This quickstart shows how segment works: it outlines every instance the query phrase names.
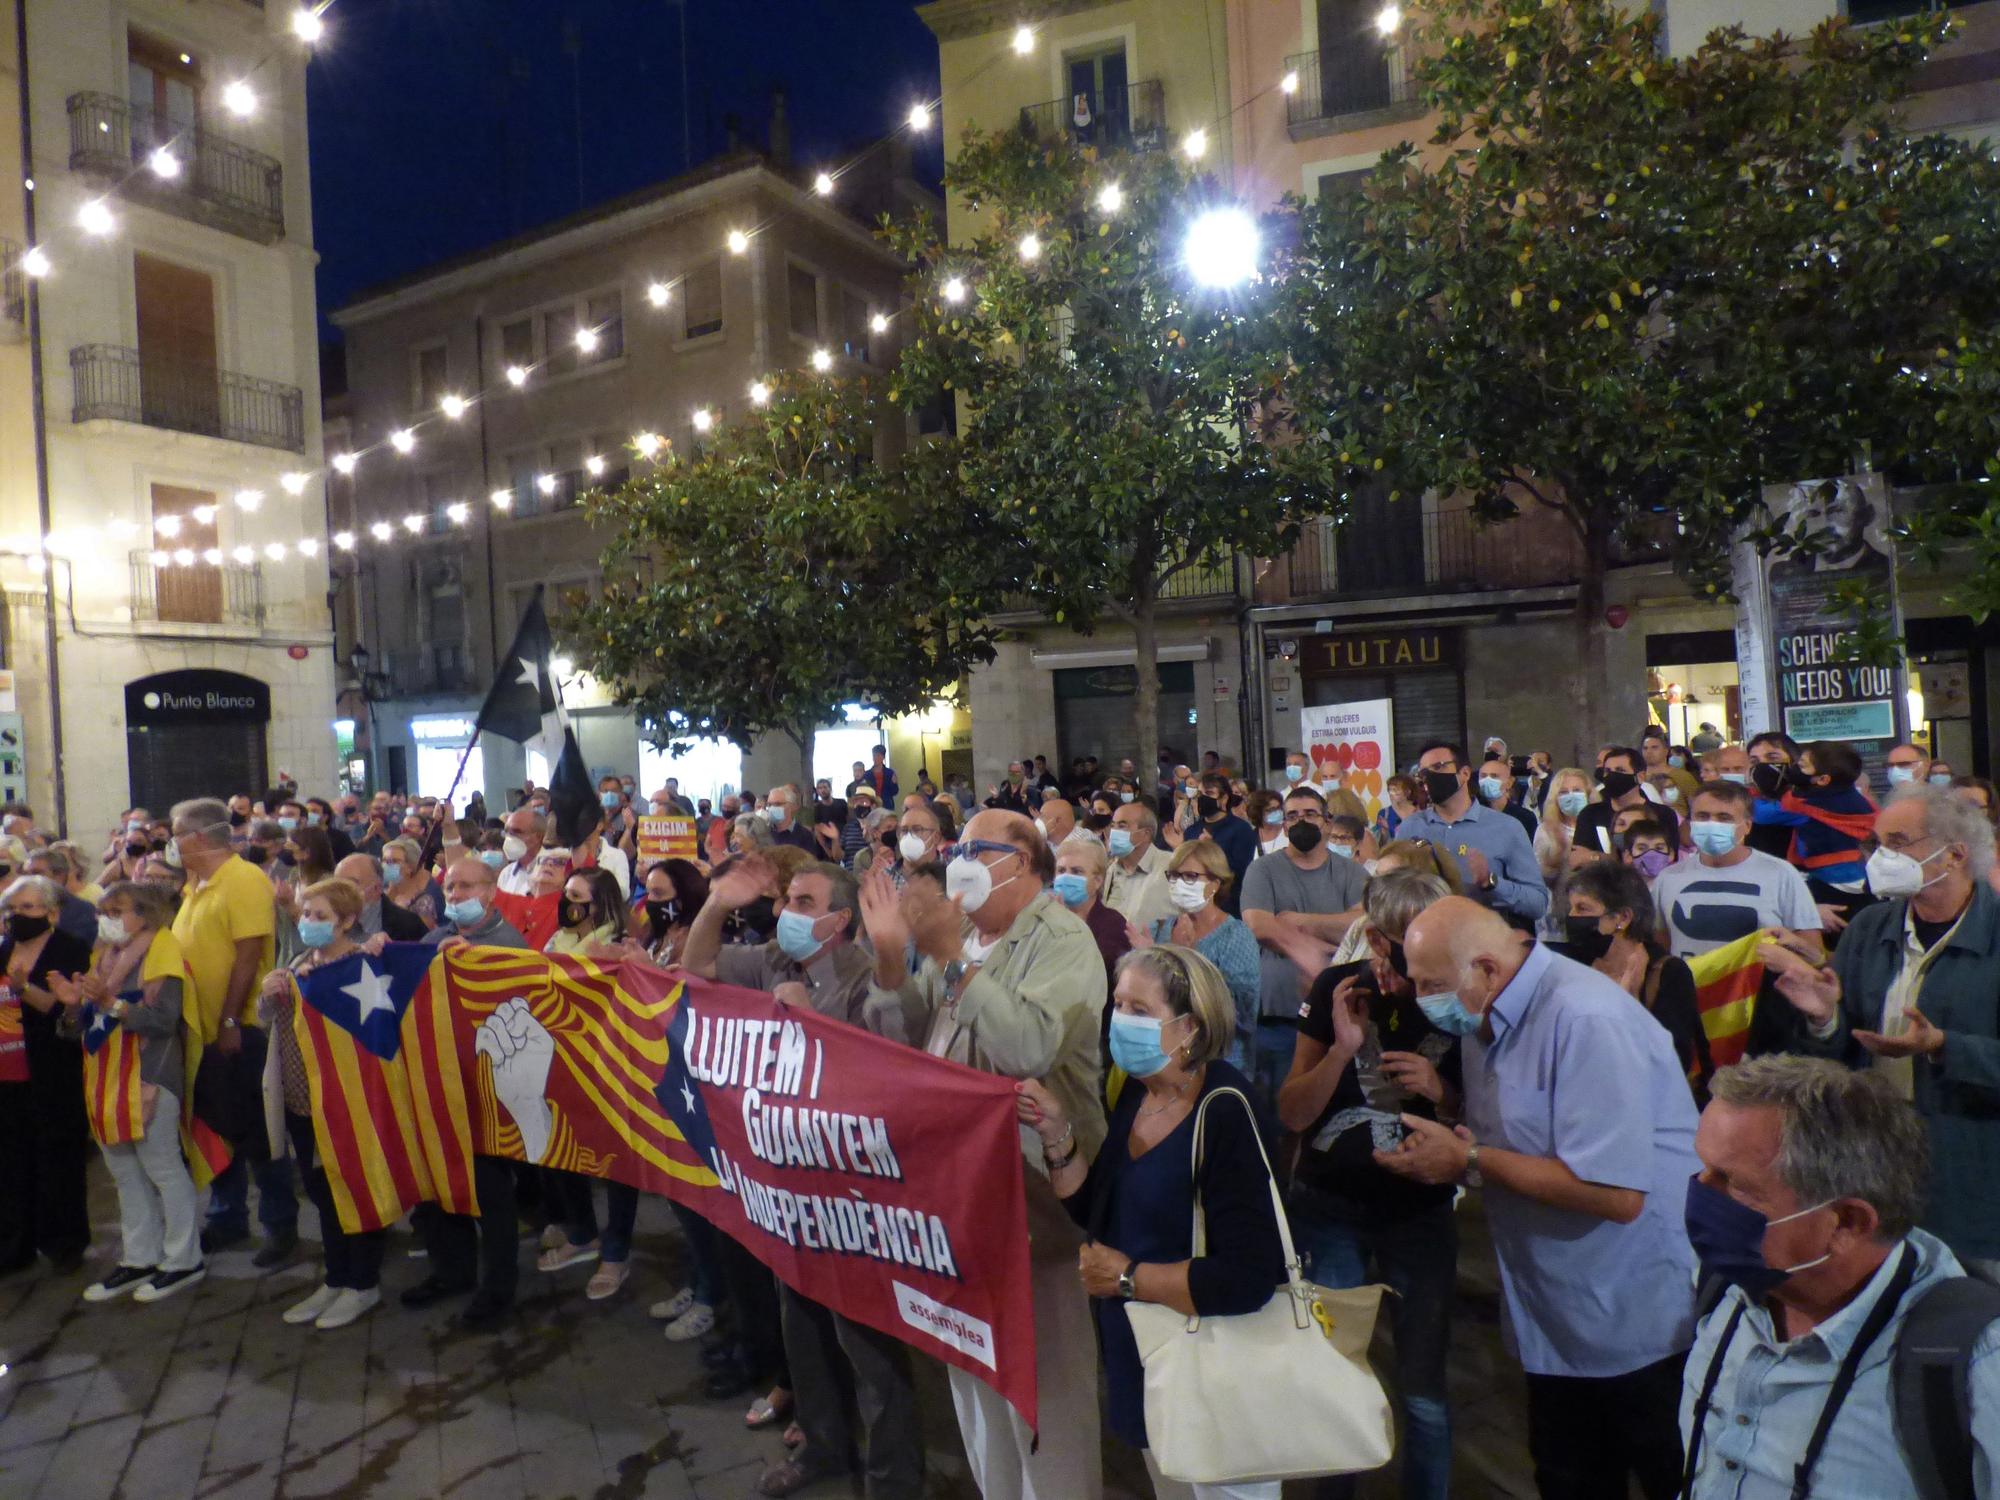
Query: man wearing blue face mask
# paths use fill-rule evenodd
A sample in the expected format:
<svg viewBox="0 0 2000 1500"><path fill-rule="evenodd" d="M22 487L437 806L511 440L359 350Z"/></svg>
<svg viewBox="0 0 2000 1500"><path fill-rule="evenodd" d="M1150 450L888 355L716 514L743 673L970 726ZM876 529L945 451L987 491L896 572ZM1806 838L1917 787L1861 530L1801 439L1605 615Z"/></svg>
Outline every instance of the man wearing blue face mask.
<svg viewBox="0 0 2000 1500"><path fill-rule="evenodd" d="M1155 844L1159 822L1150 804L1140 799L1117 806L1105 838L1109 861L1103 898L1104 904L1138 927L1145 928L1177 914L1164 875L1170 855Z"/></svg>
<svg viewBox="0 0 2000 1500"><path fill-rule="evenodd" d="M1689 830L1698 858L1685 859L1660 873L1653 885L1653 897L1668 928L1673 955L1685 959L1715 949L1762 928L1785 928L1816 950L1820 947L1821 917L1803 875L1791 864L1750 847L1751 792L1733 783L1720 781L1704 784L1693 799Z"/></svg>
<svg viewBox="0 0 2000 1500"><path fill-rule="evenodd" d="M1510 816L1520 825L1532 843L1536 830L1535 818L1516 799L1516 779L1512 773L1511 762L1501 754L1489 754L1477 770L1477 786L1479 801L1488 808Z"/></svg>
<svg viewBox="0 0 2000 1500"><path fill-rule="evenodd" d="M1669 1500L1678 1493L1683 1455L1676 1423L1683 1360L1693 1331L1692 1254L1682 1219L1687 1180L1696 1172L1694 1105L1669 1033L1613 980L1536 944L1494 912L1453 896L1425 909L1406 929L1403 955L1418 1004L1431 1024L1461 1037L1464 1125L1458 1129L1409 1113L1401 1146L1374 1154L1377 1163L1416 1182L1481 1185L1506 1302L1506 1328L1528 1378L1528 1441L1542 1500L1595 1500L1624 1495L1633 1476L1649 1500Z"/></svg>
<svg viewBox="0 0 2000 1500"><path fill-rule="evenodd" d="M1907 1500L1930 1495L1988 1496L2000 1452L2000 1340L1989 1297L1954 1314L1946 1301L1966 1294L1963 1266L1940 1240L1914 1226L1923 1198L1927 1152L1922 1123L1880 1078L1815 1059L1772 1054L1719 1071L1695 1140L1702 1169L1686 1188L1685 1223L1703 1270L1703 1316L1686 1367L1681 1420L1690 1500L1779 1500L1801 1494ZM1922 1376L1963 1377L1955 1401L1922 1403L1920 1418L1901 1398L1905 1359L1915 1353Z"/></svg>

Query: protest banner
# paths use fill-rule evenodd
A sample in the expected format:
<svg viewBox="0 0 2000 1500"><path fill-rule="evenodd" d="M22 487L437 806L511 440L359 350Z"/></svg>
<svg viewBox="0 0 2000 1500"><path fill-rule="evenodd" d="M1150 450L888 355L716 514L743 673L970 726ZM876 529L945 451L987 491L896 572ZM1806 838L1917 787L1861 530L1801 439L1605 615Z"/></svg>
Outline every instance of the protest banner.
<svg viewBox="0 0 2000 1500"><path fill-rule="evenodd" d="M1302 744L1319 780L1336 779L1362 801L1371 820L1379 813L1387 800L1386 780L1394 768L1393 701L1387 698L1303 708L1300 712Z"/></svg>
<svg viewBox="0 0 2000 1500"><path fill-rule="evenodd" d="M951 1063L758 993L632 962L603 964L518 950L394 944L327 965L304 978L295 1025L312 1085L316 1132L343 1227L375 1227L428 1197L457 1212L474 1212L470 1157L493 1154L617 1181L685 1203L752 1252L799 1293L984 1379L1035 1423L1035 1362L1021 1145L1013 1081Z"/></svg>
<svg viewBox="0 0 2000 1500"><path fill-rule="evenodd" d="M696 821L690 817L646 815L639 818L637 824L637 853L642 864L663 859L678 858L693 860L697 857Z"/></svg>

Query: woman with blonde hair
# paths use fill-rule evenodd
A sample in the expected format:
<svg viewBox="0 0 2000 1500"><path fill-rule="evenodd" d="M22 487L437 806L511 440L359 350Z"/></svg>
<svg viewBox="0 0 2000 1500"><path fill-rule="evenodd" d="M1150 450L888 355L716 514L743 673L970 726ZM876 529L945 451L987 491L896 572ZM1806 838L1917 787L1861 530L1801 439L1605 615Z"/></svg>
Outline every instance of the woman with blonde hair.
<svg viewBox="0 0 2000 1500"><path fill-rule="evenodd" d="M1216 966L1188 947L1160 945L1133 950L1119 964L1111 1024L1111 1058L1137 1085L1123 1089L1096 1159L1086 1161L1059 1100L1037 1080L1018 1083L1020 1118L1039 1133L1052 1186L1072 1218L1090 1234L1079 1254L1079 1276L1092 1304L1106 1373L1110 1427L1132 1446L1148 1450L1143 1369L1124 1304L1147 1301L1206 1318L1249 1314L1264 1306L1287 1276L1261 1137L1271 1134L1246 1076L1226 1061L1236 1020L1228 985ZM1278 1482L1186 1486L1161 1475L1147 1454L1157 1496L1208 1500L1279 1500ZM1195 1124L1205 1098L1225 1089L1236 1097L1217 1101L1202 1121L1202 1151L1195 1153ZM1192 1228L1197 1199L1207 1227L1204 1252L1195 1256Z"/></svg>
<svg viewBox="0 0 2000 1500"><path fill-rule="evenodd" d="M1577 818L1590 803L1592 781L1581 768L1569 767L1553 773L1544 803L1541 822L1533 841L1534 853L1545 880L1553 884L1567 870Z"/></svg>
<svg viewBox="0 0 2000 1500"><path fill-rule="evenodd" d="M1232 882L1226 855L1211 839L1185 841L1168 860L1164 870L1167 893L1180 914L1160 920L1135 940L1134 947L1171 943L1195 951L1214 965L1226 982L1234 1008L1236 1035L1229 1058L1239 1069L1254 1076L1257 1027L1261 996L1261 969L1258 942L1243 919L1230 915L1218 904Z"/></svg>
<svg viewBox="0 0 2000 1500"><path fill-rule="evenodd" d="M421 919L427 930L435 928L440 920L444 903L442 888L424 864L421 847L414 838L400 837L385 844L382 853L384 897Z"/></svg>

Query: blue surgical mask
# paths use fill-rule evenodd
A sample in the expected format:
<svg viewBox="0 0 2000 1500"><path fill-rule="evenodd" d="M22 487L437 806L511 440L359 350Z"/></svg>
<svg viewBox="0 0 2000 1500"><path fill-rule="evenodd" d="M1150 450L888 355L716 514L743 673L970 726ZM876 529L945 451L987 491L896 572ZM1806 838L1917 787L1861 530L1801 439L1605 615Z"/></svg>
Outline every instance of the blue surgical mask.
<svg viewBox="0 0 2000 1500"><path fill-rule="evenodd" d="M1134 846L1130 832L1123 828L1114 827L1108 834L1107 846L1110 854L1115 857L1125 857L1131 855Z"/></svg>
<svg viewBox="0 0 2000 1500"><path fill-rule="evenodd" d="M1072 909L1081 907L1088 900L1088 882L1086 876L1073 872L1057 873L1052 882L1052 891L1064 905Z"/></svg>
<svg viewBox="0 0 2000 1500"><path fill-rule="evenodd" d="M764 815L769 822L775 825L780 824L784 821L785 809L782 804L774 804L764 808Z"/></svg>
<svg viewBox="0 0 2000 1500"><path fill-rule="evenodd" d="M482 862L490 868L497 871L503 868L507 862L504 852L496 850L485 850L480 852L479 857Z"/></svg>
<svg viewBox="0 0 2000 1500"><path fill-rule="evenodd" d="M1480 777L1479 782L1479 788L1481 796L1488 801L1496 800L1501 797L1503 790L1503 783L1499 778L1489 777Z"/></svg>
<svg viewBox="0 0 2000 1500"><path fill-rule="evenodd" d="M803 962L815 954L822 945L815 933L816 919L799 912L788 910L778 915L776 927L776 941L781 950L794 961Z"/></svg>
<svg viewBox="0 0 2000 1500"><path fill-rule="evenodd" d="M1468 1036L1478 1032L1481 1019L1465 1007L1455 991L1417 996L1417 1002L1429 1022L1439 1030L1455 1036Z"/></svg>
<svg viewBox="0 0 2000 1500"><path fill-rule="evenodd" d="M1296 765L1286 765L1284 775L1288 782L1296 783L1302 780L1304 776L1304 768Z"/></svg>
<svg viewBox="0 0 2000 1500"><path fill-rule="evenodd" d="M329 946L335 938L335 925L332 921L303 918L297 924L298 937L302 945L310 949L319 949Z"/></svg>
<svg viewBox="0 0 2000 1500"><path fill-rule="evenodd" d="M393 886L400 883L405 877L404 869L399 862L385 859L382 863L382 874L385 885Z"/></svg>
<svg viewBox="0 0 2000 1500"><path fill-rule="evenodd" d="M1928 778L1929 784L1940 787L1950 787L1953 779L1949 773L1932 773Z"/></svg>
<svg viewBox="0 0 2000 1500"><path fill-rule="evenodd" d="M468 898L451 902L444 907L444 916L457 927L465 928L477 925L486 914L484 905L476 898Z"/></svg>
<svg viewBox="0 0 2000 1500"><path fill-rule="evenodd" d="M1588 805L1588 796L1586 792L1572 790L1558 794L1557 801L1559 810L1565 817L1574 818L1580 815Z"/></svg>
<svg viewBox="0 0 2000 1500"><path fill-rule="evenodd" d="M614 791L604 791L600 797L600 802L603 808L610 810L616 810L621 805L621 793Z"/></svg>
<svg viewBox="0 0 2000 1500"><path fill-rule="evenodd" d="M1915 781L1915 772L1913 767L1906 765L1892 765L1887 768L1887 780L1893 784L1907 784Z"/></svg>
<svg viewBox="0 0 2000 1500"><path fill-rule="evenodd" d="M1671 768L1678 769L1684 768L1685 764L1685 757L1676 754L1668 756L1668 764Z"/></svg>
<svg viewBox="0 0 2000 1500"><path fill-rule="evenodd" d="M282 816L276 819L281 829L287 833L295 830L298 825L298 818Z"/></svg>
<svg viewBox="0 0 2000 1500"><path fill-rule="evenodd" d="M1131 803L1134 799L1134 793L1130 791L1124 791L1120 794L1122 803Z"/></svg>
<svg viewBox="0 0 2000 1500"><path fill-rule="evenodd" d="M1156 1017L1113 1012L1109 1027L1109 1045L1113 1062L1131 1077L1142 1078L1153 1076L1167 1067L1170 1060L1161 1047L1162 1022Z"/></svg>
<svg viewBox="0 0 2000 1500"><path fill-rule="evenodd" d="M306 819L308 826L320 826L322 822L322 815L316 811L308 812Z"/></svg>
<svg viewBox="0 0 2000 1500"><path fill-rule="evenodd" d="M1264 823L1269 826L1281 826L1283 821L1283 810L1280 806L1273 808L1264 815Z"/></svg>
<svg viewBox="0 0 2000 1500"><path fill-rule="evenodd" d="M1732 852L1737 846L1737 830L1734 823L1707 821L1693 821L1690 826L1690 837L1696 849L1703 854L1711 856L1721 856Z"/></svg>
<svg viewBox="0 0 2000 1500"><path fill-rule="evenodd" d="M1340 857L1352 859L1355 855L1356 851L1353 845L1339 842L1328 841L1326 845L1329 853Z"/></svg>
<svg viewBox="0 0 2000 1500"><path fill-rule="evenodd" d="M1719 778L1724 781L1739 785L1749 785L1749 777L1747 773L1720 773Z"/></svg>
<svg viewBox="0 0 2000 1500"><path fill-rule="evenodd" d="M1739 1287L1750 1297L1761 1300L1797 1272L1819 1265L1830 1257L1831 1252L1788 1268L1773 1267L1764 1259L1763 1242L1769 1228L1818 1211L1835 1200L1830 1199L1775 1221L1702 1181L1698 1175L1690 1178L1684 1208L1684 1225L1704 1278L1714 1276Z"/></svg>

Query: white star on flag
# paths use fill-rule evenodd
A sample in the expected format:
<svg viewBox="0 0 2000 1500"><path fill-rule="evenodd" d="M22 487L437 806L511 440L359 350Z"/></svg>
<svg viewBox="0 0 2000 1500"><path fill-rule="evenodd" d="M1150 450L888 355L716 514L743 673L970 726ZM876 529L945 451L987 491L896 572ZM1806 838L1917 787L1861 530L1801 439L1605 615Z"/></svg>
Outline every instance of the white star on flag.
<svg viewBox="0 0 2000 1500"><path fill-rule="evenodd" d="M109 1014L101 1009L94 1013L91 1023L91 1031L96 1032L109 1030L110 1020Z"/></svg>
<svg viewBox="0 0 2000 1500"><path fill-rule="evenodd" d="M682 1094L687 1111L692 1115L695 1105L695 1099L690 1085L684 1082L682 1090Z"/></svg>
<svg viewBox="0 0 2000 1500"><path fill-rule="evenodd" d="M390 995L390 985L387 979L374 970L364 958L359 978L355 983L342 986L342 992L354 997L359 1007L359 1023L364 1025L372 1014L378 1011L394 1012L395 1007Z"/></svg>
<svg viewBox="0 0 2000 1500"><path fill-rule="evenodd" d="M517 658L522 671L516 680L517 685L525 685L540 691L540 672L536 662L526 657Z"/></svg>

